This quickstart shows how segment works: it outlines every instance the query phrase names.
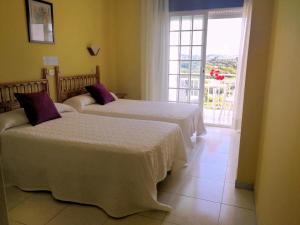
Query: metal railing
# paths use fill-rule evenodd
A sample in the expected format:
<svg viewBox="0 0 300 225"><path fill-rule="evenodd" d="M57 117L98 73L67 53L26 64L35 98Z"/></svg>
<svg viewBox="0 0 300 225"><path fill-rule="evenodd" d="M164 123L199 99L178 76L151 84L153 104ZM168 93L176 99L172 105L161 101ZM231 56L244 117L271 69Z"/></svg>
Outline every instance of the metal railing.
<svg viewBox="0 0 300 225"><path fill-rule="evenodd" d="M217 80L210 76L206 74L205 77L204 101L204 119L205 123L216 125L228 126L232 126L234 100L236 81L236 74L224 74L225 78L222 80Z"/></svg>

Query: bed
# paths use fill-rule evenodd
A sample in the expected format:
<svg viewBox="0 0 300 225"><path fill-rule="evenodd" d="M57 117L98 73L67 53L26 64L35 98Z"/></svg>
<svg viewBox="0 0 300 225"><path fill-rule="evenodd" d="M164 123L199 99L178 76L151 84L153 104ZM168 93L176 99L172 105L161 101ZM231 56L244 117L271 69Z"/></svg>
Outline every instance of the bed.
<svg viewBox="0 0 300 225"><path fill-rule="evenodd" d="M97 65L95 74L90 74L66 76L61 76L58 67L56 67L55 72L58 101L72 106L82 113L100 115L105 116L127 118L143 120L148 120L175 123L179 125L181 129L187 146L192 147L191 137L195 132L197 136L205 134L205 129L201 109L197 105L187 104L179 104L163 102L147 101L123 99L116 99L116 101L104 105L96 104L94 100L86 93L85 86L99 83L100 79L100 71Z"/></svg>
<svg viewBox="0 0 300 225"><path fill-rule="evenodd" d="M151 121L134 120L91 115L78 113L72 107L61 104L56 105L61 115L60 119L53 120L34 126L29 125L24 112L18 105L13 95L14 92L48 91L48 83L45 79L37 81L0 84L0 110L5 113L0 113L1 150L6 178L9 183L27 191L50 191L55 198L60 200L93 205L100 207L112 217L123 217L137 212L154 209L167 211L171 209L170 206L158 202L156 185L166 177L168 171L185 165L187 161L185 145L180 128L176 124Z"/></svg>

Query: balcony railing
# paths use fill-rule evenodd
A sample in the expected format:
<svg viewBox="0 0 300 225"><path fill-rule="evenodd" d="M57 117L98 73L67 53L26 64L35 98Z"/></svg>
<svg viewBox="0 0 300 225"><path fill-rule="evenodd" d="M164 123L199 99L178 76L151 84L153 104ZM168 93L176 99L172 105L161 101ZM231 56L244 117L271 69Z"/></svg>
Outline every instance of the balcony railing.
<svg viewBox="0 0 300 225"><path fill-rule="evenodd" d="M205 123L209 124L225 126L231 126L233 118L233 110L235 90L236 78L236 74L225 74L225 78L222 80L217 80L207 74L205 77L204 103L204 119Z"/></svg>

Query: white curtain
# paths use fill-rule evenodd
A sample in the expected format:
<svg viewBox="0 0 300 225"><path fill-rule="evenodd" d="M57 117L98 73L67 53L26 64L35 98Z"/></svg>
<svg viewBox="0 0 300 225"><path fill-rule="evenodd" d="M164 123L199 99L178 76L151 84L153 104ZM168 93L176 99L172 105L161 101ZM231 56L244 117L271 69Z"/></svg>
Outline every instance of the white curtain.
<svg viewBox="0 0 300 225"><path fill-rule="evenodd" d="M141 40L141 81L142 99L146 100L163 101L168 101L168 65L169 47L168 49L169 41L169 0L141 0Z"/></svg>
<svg viewBox="0 0 300 225"><path fill-rule="evenodd" d="M234 127L237 131L241 129L242 117L243 110L244 92L245 82L246 78L246 74L248 55L248 51L250 35L251 24L252 8L253 0L245 0L244 2L243 13L243 19L242 24L243 22L242 38L240 50L239 60L238 67L238 74L236 84L236 93L235 97L234 122Z"/></svg>

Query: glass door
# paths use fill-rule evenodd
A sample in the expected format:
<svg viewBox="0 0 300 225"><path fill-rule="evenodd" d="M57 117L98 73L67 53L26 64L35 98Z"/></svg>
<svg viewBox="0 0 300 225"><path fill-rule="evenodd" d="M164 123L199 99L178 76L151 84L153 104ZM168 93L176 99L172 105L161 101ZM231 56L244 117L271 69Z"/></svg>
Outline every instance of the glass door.
<svg viewBox="0 0 300 225"><path fill-rule="evenodd" d="M206 51L207 23L207 12L182 12L182 13L171 14L170 21L169 64L168 85L168 98L169 102L198 104L201 108L203 105L204 83L204 74Z"/></svg>

